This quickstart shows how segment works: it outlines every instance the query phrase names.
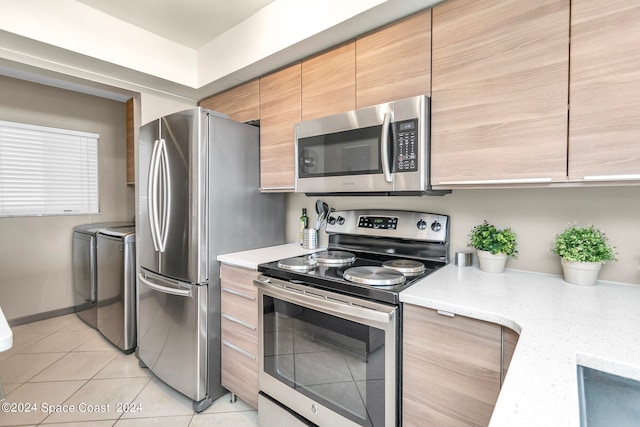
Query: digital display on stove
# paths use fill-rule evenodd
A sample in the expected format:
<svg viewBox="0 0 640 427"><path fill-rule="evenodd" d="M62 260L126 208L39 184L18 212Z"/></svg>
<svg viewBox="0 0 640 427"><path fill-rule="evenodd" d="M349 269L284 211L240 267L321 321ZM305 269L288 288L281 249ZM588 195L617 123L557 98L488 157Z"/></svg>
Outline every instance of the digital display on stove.
<svg viewBox="0 0 640 427"><path fill-rule="evenodd" d="M363 228L381 229L385 229L396 230L398 222L398 217L378 216L360 216L359 218L358 227Z"/></svg>

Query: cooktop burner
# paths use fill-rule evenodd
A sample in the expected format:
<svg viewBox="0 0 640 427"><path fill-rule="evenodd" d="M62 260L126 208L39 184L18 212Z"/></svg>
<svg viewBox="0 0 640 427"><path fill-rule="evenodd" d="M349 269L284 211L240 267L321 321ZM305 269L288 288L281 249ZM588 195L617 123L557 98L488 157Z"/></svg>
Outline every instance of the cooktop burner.
<svg viewBox="0 0 640 427"><path fill-rule="evenodd" d="M448 262L449 216L419 212L382 210L333 211L327 220L328 249L317 253L260 264L257 269L265 276L280 280L390 304L399 304L399 295L402 291L444 265Z"/></svg>
<svg viewBox="0 0 640 427"><path fill-rule="evenodd" d="M300 257L289 258L278 261L278 267L286 270L303 272L307 272L317 267L318 263L317 260L312 257L304 256Z"/></svg>
<svg viewBox="0 0 640 427"><path fill-rule="evenodd" d="M400 272L390 269L382 267L366 266L354 267L346 270L343 275L344 278L349 281L374 286L386 286L400 284L405 281L405 276Z"/></svg>
<svg viewBox="0 0 640 427"><path fill-rule="evenodd" d="M333 266L345 266L354 263L356 259L356 255L350 252L334 250L324 251L318 252L313 254L313 257L317 260L318 264L322 265Z"/></svg>
<svg viewBox="0 0 640 427"><path fill-rule="evenodd" d="M390 260L383 262L382 267L394 270L399 272L408 277L412 277L420 275L424 273L426 269L423 263L418 261L402 259L395 260Z"/></svg>

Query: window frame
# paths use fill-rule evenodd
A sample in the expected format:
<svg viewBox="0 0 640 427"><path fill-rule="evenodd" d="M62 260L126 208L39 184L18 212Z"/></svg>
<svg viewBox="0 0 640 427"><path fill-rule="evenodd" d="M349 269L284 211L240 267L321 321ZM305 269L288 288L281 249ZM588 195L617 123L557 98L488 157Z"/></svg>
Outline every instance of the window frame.
<svg viewBox="0 0 640 427"><path fill-rule="evenodd" d="M87 132L0 120L0 218L15 217L89 215L100 214L99 134Z"/></svg>

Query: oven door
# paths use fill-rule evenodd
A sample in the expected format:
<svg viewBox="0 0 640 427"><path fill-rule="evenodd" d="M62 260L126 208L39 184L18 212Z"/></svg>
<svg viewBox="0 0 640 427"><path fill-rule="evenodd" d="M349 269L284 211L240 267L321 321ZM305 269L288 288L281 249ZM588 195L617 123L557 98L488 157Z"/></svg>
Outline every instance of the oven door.
<svg viewBox="0 0 640 427"><path fill-rule="evenodd" d="M260 360L259 385L262 392L313 423L322 426L396 426L398 418L398 345L399 333L398 308L262 276L255 283L259 290L259 344Z"/></svg>

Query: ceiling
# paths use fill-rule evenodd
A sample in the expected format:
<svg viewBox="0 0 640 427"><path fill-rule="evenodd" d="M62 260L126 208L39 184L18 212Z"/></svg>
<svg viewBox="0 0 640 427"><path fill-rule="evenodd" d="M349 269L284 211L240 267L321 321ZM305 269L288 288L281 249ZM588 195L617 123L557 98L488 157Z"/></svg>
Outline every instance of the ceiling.
<svg viewBox="0 0 640 427"><path fill-rule="evenodd" d="M275 0L179 0L76 0L92 8L184 46L196 49L238 24Z"/></svg>
<svg viewBox="0 0 640 427"><path fill-rule="evenodd" d="M69 0L53 2L39 2L36 9L31 1L0 0L0 74L122 100L141 93L182 103L193 103L211 95L262 75L435 4L443 0L182 0Z"/></svg>

